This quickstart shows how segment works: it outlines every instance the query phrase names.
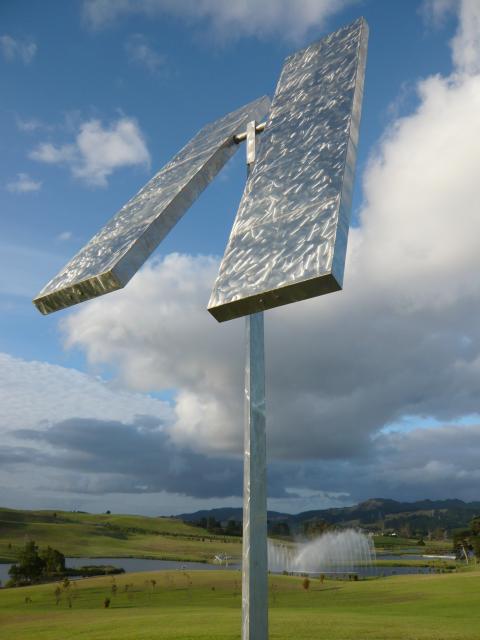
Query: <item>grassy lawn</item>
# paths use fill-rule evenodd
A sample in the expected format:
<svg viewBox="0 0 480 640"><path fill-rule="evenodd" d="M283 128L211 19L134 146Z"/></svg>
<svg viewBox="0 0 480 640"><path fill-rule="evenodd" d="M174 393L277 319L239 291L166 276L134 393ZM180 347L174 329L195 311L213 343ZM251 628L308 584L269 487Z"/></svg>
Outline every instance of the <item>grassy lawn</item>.
<svg viewBox="0 0 480 640"><path fill-rule="evenodd" d="M240 637L241 577L238 571L204 571L196 572L168 571L87 579L63 589L59 605L55 604L54 585L0 590L0 637L4 640L74 640L181 639L226 640ZM352 582L326 580L323 584L313 578L307 591L302 587L302 577L270 576L270 639L382 640L477 640L480 636L480 571L475 571L441 575L413 575ZM105 597L111 598L111 606L107 610L103 605ZM116 594L112 593L112 584L116 584Z"/></svg>
<svg viewBox="0 0 480 640"><path fill-rule="evenodd" d="M49 545L60 550L67 556L112 557L144 557L176 560L211 561L215 554L224 553L236 557L241 556L241 539L224 536L213 536L203 529L189 525L177 519L160 517L155 518L128 515L86 514L56 511L19 511L0 508L0 558L4 561L12 561L16 559L18 549L23 546L26 538L32 539L42 548Z"/></svg>

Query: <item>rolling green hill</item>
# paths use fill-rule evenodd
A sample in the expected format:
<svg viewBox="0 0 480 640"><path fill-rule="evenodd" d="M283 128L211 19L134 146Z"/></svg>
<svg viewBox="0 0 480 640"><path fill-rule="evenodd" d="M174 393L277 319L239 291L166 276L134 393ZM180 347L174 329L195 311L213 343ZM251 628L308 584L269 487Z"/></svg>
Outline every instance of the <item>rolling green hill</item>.
<svg viewBox="0 0 480 640"><path fill-rule="evenodd" d="M241 538L211 532L192 523L200 517L213 515L218 521L241 516L238 510L222 509L183 515L176 518L55 511L28 511L0 508L0 561L15 561L18 549L28 540L33 540L41 547L51 546L58 549L67 556L102 557L143 557L184 561L211 561L215 555L224 553L235 558L241 556ZM393 550L412 547L424 531L439 531L439 540L430 539L420 552L451 552L451 543L443 534L465 526L479 510L480 503L464 503L457 501L406 503L377 499L351 507L308 512L292 515L269 512L269 522L279 523L284 518L293 534L301 532L305 524L323 521L335 526L352 526L380 532L379 523L383 524L385 531L394 530L404 533L395 537L375 535L376 549Z"/></svg>
<svg viewBox="0 0 480 640"><path fill-rule="evenodd" d="M424 537L434 534L438 537L445 533L449 536L457 529L467 527L472 519L480 514L480 501L467 503L457 499L441 500L425 500L414 502L401 502L389 499L373 498L353 506L307 511L295 515L268 511L269 528L272 532L281 523L285 523L292 534L302 533L308 524L322 521L330 525L360 528L375 532L394 532L409 537ZM242 520L242 510L238 508L220 508L179 515L178 517L186 522L196 522L213 517L218 521Z"/></svg>
<svg viewBox="0 0 480 640"><path fill-rule="evenodd" d="M18 549L24 545L25 540L33 540L42 547L51 546L58 549L67 556L110 557L144 557L185 561L211 561L215 554L224 553L237 558L241 553L241 542L238 538L212 535L205 530L174 518L103 514L91 514L75 512L51 511L24 511L0 508L0 560L11 561L15 560Z"/></svg>

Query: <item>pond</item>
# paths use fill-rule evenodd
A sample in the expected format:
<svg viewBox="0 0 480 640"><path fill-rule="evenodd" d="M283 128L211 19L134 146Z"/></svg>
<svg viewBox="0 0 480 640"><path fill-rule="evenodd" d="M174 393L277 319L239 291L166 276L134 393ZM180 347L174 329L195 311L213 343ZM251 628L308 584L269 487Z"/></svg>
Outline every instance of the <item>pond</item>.
<svg viewBox="0 0 480 640"><path fill-rule="evenodd" d="M126 573L165 570L215 570L229 568L239 568L239 565L231 565L228 567L218 564L211 564L196 562L183 562L167 560L132 558L108 558L104 557L100 558L79 557L73 558L68 557L66 560L67 567L74 568L90 565L112 565L124 569ZM0 581L3 586L9 579L8 571L12 564L0 564Z"/></svg>
<svg viewBox="0 0 480 640"><path fill-rule="evenodd" d="M240 569L240 564L236 563L230 564L227 568L225 565L194 562L183 562L167 560L132 558L95 558L84 557L80 558L67 558L66 563L68 567L76 568L88 565L112 565L124 569L126 573L165 570L199 570ZM355 573L362 577L399 575L404 574L425 574L435 572L431 568L423 567L395 566L390 567L357 566L347 573ZM424 559L419 555L408 555L378 554L377 559L393 560ZM9 578L8 573L11 564L0 564L0 580L3 586ZM348 576L337 572L336 577L343 578ZM332 576L331 572L325 571L325 575Z"/></svg>

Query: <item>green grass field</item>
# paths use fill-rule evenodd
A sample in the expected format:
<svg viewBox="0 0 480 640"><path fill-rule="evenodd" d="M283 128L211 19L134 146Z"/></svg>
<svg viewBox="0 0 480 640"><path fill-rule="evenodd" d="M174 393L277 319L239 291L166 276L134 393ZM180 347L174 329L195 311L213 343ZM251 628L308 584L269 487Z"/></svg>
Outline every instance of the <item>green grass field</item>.
<svg viewBox="0 0 480 640"><path fill-rule="evenodd" d="M375 546L377 551L384 551L388 553L404 554L408 554L413 552L422 554L427 553L452 553L452 540L437 540L425 541L425 545L419 546L418 539L403 538L399 536L396 537L376 535L374 537Z"/></svg>
<svg viewBox="0 0 480 640"><path fill-rule="evenodd" d="M55 605L54 584L0 590L0 637L4 640L130 640L179 639L226 640L240 637L241 578L239 572L227 571L174 572L170 571L122 575L115 578L116 595L112 594L113 578L105 577L82 580L62 591L60 602ZM460 573L428 576L412 575L352 582L328 580L323 583L312 579L307 592L302 585L302 577L270 576L270 639L381 640L477 640L480 636L480 570ZM105 597L111 598L111 606L107 610L103 605Z"/></svg>
<svg viewBox="0 0 480 640"><path fill-rule="evenodd" d="M401 560L403 559L395 560L382 560L381 557L375 561L375 566L379 568L407 567L416 568L429 568L439 570L456 570L462 563L455 561L435 559L433 560Z"/></svg>
<svg viewBox="0 0 480 640"><path fill-rule="evenodd" d="M56 511L20 511L0 508L0 559L4 561L15 561L19 548L23 546L26 539L34 540L41 548L49 545L60 550L67 556L110 557L144 557L188 561L211 561L215 554L224 553L234 557L241 556L241 539L224 536L213 536L203 529L189 525L173 518L124 515L90 514Z"/></svg>
<svg viewBox="0 0 480 640"><path fill-rule="evenodd" d="M175 518L106 514L92 514L56 511L24 511L0 508L0 562L15 562L18 551L28 539L33 540L42 548L49 545L60 550L65 556L104 557L123 557L152 558L183 561L202 561L211 562L215 555L225 553L234 558L241 558L241 539L233 537L211 535L205 530L185 523ZM451 541L433 541L428 543L428 547L415 547L417 541L399 537L375 536L375 545L379 553L377 563L378 567L405 566L430 566L442 569L447 565L441 561L408 560L382 560L382 552L401 554L405 552L429 553L451 552Z"/></svg>

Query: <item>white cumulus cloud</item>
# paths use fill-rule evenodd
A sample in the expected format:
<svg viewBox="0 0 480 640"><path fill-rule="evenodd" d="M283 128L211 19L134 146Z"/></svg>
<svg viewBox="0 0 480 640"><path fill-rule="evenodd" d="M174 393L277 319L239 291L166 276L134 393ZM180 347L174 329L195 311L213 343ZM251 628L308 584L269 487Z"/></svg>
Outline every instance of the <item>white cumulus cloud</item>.
<svg viewBox="0 0 480 640"><path fill-rule="evenodd" d="M64 242L68 241L72 239L73 235L72 231L67 230L58 234L57 239L58 240L62 242Z"/></svg>
<svg viewBox="0 0 480 640"><path fill-rule="evenodd" d="M42 428L56 421L66 420L75 417L83 419L105 419L121 421L133 421L137 415L149 415L164 421L171 420L172 415L168 404L154 398L130 392L93 376L72 369L37 361L28 361L13 357L5 353L0 353L0 404L2 408L2 415L0 419L0 432L3 440L12 429L33 429Z"/></svg>
<svg viewBox="0 0 480 640"><path fill-rule="evenodd" d="M452 41L453 56L454 62L460 71L465 73L472 74L480 73L480 3L476 0L463 0L460 5L460 25L456 35Z"/></svg>
<svg viewBox="0 0 480 640"><path fill-rule="evenodd" d="M253 36L262 37L274 35L290 40L300 40L311 28L322 29L327 19L347 6L357 3L358 0L298 0L245 0L238 2L230 2L223 0L159 0L84 0L84 15L89 25L95 28L103 27L120 17L132 14L141 14L153 17L167 14L190 21L207 22L215 34L225 40L242 36Z"/></svg>
<svg viewBox="0 0 480 640"><path fill-rule="evenodd" d="M423 13L427 20L437 27L441 27L449 14L456 14L459 20L459 25L456 33L451 42L453 61L459 73L475 74L480 72L480 3L476 0L424 0L422 7Z"/></svg>
<svg viewBox="0 0 480 640"><path fill-rule="evenodd" d="M470 37L463 37L469 14L462 3L454 60L456 65L451 77L432 76L417 82L418 106L410 115L394 120L371 158L363 178L364 202L360 213L361 227L351 230L344 292L270 311L266 318L269 433L269 449L273 459L345 461L350 480L367 467L373 439L387 426L400 425L405 416L432 417L441 423L453 423L466 415L479 414L478 381L480 370L480 285L475 275L480 269L478 202L480 198L478 147L480 135L480 76L458 61L461 51L470 51ZM205 257L171 256L148 265L123 291L107 299L99 299L70 315L65 324L68 344L83 347L93 362L115 364L122 378L134 389L177 388L173 437L179 442L194 442L197 448L228 452L241 451L242 427L243 322L239 321L217 326L205 309L218 264ZM393 455L407 469L407 457L395 454L402 442L414 443L415 437L388 437L382 453L386 470ZM446 455L426 449L418 473L425 467L433 479L435 469L447 465ZM338 476L334 487L324 478L319 489L340 490Z"/></svg>
<svg viewBox="0 0 480 640"><path fill-rule="evenodd" d="M32 40L18 40L7 34L0 35L0 51L5 60L12 62L18 59L26 65L30 64L35 56L37 51L37 44Z"/></svg>
<svg viewBox="0 0 480 640"><path fill-rule="evenodd" d="M351 231L344 292L272 310L266 316L268 440L273 489L350 494L355 500L377 493L403 499L430 497L478 498L480 334L479 220L478 141L480 134L480 78L478 60L475 2L457 3L459 26L452 44L454 70L450 76L433 75L417 82L418 105L409 115L394 119L371 157L363 177L364 195L359 227ZM231 481L240 461L230 462L242 451L244 324L241 320L218 325L205 310L219 261L215 257L171 255L149 262L125 289L88 303L63 317L67 346L84 348L91 363L115 368L123 385L132 390L118 392L77 372L59 371L49 365L0 358L4 379L0 401L4 419L5 441L18 463L55 469L56 483L64 477L66 490L134 492L147 485L158 492L155 450L166 434L152 436L150 418L136 419L138 412L168 423L168 452L189 451L182 461L199 460L204 467L215 454L219 476L193 488L207 497L221 476ZM81 166L78 138L72 145L43 147L45 161L67 163L73 170ZM173 388L171 407L135 393ZM167 490L193 491L177 482ZM110 457L110 442L115 444L115 455ZM30 485L39 484L32 472Z"/></svg>
<svg viewBox="0 0 480 640"><path fill-rule="evenodd" d="M428 25L432 25L437 28L443 26L445 19L450 13L454 13L458 6L458 0L423 0L420 11Z"/></svg>
<svg viewBox="0 0 480 640"><path fill-rule="evenodd" d="M7 183L6 188L9 191L13 193L23 193L34 192L40 190L42 186L42 182L34 180L26 173L18 173L16 179Z"/></svg>
<svg viewBox="0 0 480 640"><path fill-rule="evenodd" d="M100 120L94 119L82 123L74 142L58 146L48 142L39 144L29 155L34 160L49 164L57 164L67 166L74 177L92 186L106 186L108 177L117 169L129 166L148 166L150 162L150 155L143 135L137 122L133 118L123 117L104 127Z"/></svg>
<svg viewBox="0 0 480 640"><path fill-rule="evenodd" d="M127 40L125 44L125 49L128 57L131 62L144 67L152 73L158 72L165 65L166 57L155 50L149 43L146 37L142 34L132 34Z"/></svg>
<svg viewBox="0 0 480 640"><path fill-rule="evenodd" d="M24 119L17 115L15 119L17 127L20 131L28 133L32 133L40 129L46 128L46 125L36 118L26 118Z"/></svg>

